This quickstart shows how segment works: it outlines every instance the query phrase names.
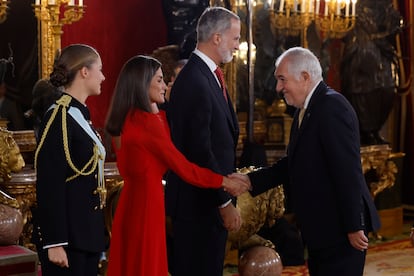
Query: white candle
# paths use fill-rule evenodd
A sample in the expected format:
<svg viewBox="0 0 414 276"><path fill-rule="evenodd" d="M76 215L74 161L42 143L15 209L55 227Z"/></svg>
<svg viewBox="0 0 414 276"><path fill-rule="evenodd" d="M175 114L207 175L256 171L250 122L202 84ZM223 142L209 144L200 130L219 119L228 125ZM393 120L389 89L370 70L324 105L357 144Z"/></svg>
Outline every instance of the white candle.
<svg viewBox="0 0 414 276"><path fill-rule="evenodd" d="M324 16L328 16L329 4L329 0L325 0L324 12Z"/></svg>
<svg viewBox="0 0 414 276"><path fill-rule="evenodd" d="M341 1L339 0L337 0L337 4L336 15L340 16L338 15L340 15L340 11Z"/></svg>
<svg viewBox="0 0 414 276"><path fill-rule="evenodd" d="M69 6L73 6L75 4L75 0L70 0L69 2Z"/></svg>
<svg viewBox="0 0 414 276"><path fill-rule="evenodd" d="M294 12L297 12L298 6L298 0L294 0Z"/></svg>
<svg viewBox="0 0 414 276"><path fill-rule="evenodd" d="M318 0L316 1L315 14L318 15L319 14L320 8L320 0Z"/></svg>
<svg viewBox="0 0 414 276"><path fill-rule="evenodd" d="M40 0L36 0L35 3L35 5L40 5Z"/></svg>
<svg viewBox="0 0 414 276"><path fill-rule="evenodd" d="M49 0L48 3L48 4L53 5L55 4L55 0Z"/></svg>
<svg viewBox="0 0 414 276"><path fill-rule="evenodd" d="M345 16L348 17L349 17L349 0L346 0L345 5Z"/></svg>
<svg viewBox="0 0 414 276"><path fill-rule="evenodd" d="M79 0L78 4L79 6L83 6L83 0Z"/></svg>
<svg viewBox="0 0 414 276"><path fill-rule="evenodd" d="M302 0L301 5L301 13L304 13L306 8L305 5L305 0Z"/></svg>
<svg viewBox="0 0 414 276"><path fill-rule="evenodd" d="M355 17L356 11L356 4L357 0L352 0L352 17Z"/></svg>
<svg viewBox="0 0 414 276"><path fill-rule="evenodd" d="M311 0L309 3L309 13L312 14L313 12L313 0Z"/></svg>
<svg viewBox="0 0 414 276"><path fill-rule="evenodd" d="M279 12L283 12L284 4L284 0L280 0Z"/></svg>

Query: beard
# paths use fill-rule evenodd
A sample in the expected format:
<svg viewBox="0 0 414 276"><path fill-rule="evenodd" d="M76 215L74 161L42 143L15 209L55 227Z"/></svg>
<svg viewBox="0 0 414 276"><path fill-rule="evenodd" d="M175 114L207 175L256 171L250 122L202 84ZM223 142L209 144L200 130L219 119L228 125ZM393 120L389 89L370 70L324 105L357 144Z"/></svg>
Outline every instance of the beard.
<svg viewBox="0 0 414 276"><path fill-rule="evenodd" d="M227 63L231 62L233 58L233 54L231 50L226 49L226 48L223 44L218 48L219 52L222 62L223 63Z"/></svg>

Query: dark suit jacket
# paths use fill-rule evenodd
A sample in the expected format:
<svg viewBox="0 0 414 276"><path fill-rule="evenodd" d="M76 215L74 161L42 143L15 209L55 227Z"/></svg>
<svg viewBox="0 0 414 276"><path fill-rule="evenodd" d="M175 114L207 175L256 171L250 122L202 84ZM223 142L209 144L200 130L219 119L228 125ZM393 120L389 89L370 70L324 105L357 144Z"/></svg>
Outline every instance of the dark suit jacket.
<svg viewBox="0 0 414 276"><path fill-rule="evenodd" d="M347 233L363 229L369 231L379 228L379 218L366 184L361 165L359 127L358 121L355 111L349 103L342 95L327 87L322 81L317 87L308 105L300 129L298 129L298 111L295 115L292 125L291 133L287 156L282 159L272 166L249 175L253 184L252 194L256 195L278 184L284 184L289 208L296 214L303 237L309 248L316 249L329 247L347 240Z"/></svg>
<svg viewBox="0 0 414 276"><path fill-rule="evenodd" d="M231 101L226 102L223 96L222 91L217 81L205 62L198 55L192 54L189 60L179 74L173 85L167 111L167 115L170 127L172 140L176 146L190 161L224 175L234 172L236 159L235 154L239 131L237 119ZM168 182L165 193L167 214L174 218L197 219L201 217L210 216L217 220L218 206L233 198L222 190L197 188L184 182L172 172L168 177Z"/></svg>

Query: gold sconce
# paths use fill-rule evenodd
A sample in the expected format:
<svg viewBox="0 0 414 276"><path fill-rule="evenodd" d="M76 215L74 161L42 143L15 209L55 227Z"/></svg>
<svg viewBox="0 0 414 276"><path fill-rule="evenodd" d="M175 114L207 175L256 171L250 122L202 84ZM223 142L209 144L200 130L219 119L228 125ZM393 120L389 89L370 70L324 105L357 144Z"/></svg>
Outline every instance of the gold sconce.
<svg viewBox="0 0 414 276"><path fill-rule="evenodd" d="M6 20L7 16L7 12L8 6L9 1L7 0L0 0L0 23L2 23Z"/></svg>
<svg viewBox="0 0 414 276"><path fill-rule="evenodd" d="M356 6L357 0L279 0L277 1L271 0L269 4L270 14L270 19L271 23L274 28L282 31L287 35L297 36L303 31L303 44L307 48L306 31L309 25L314 21L317 30L324 36L330 38L341 38L355 26L356 18Z"/></svg>
<svg viewBox="0 0 414 276"><path fill-rule="evenodd" d="M35 0L34 9L35 14L39 21L39 32L41 35L39 51L40 50L41 63L40 66L41 68L42 78L47 78L52 71L55 56L57 51L61 50L61 36L63 32L62 29L63 25L75 22L81 19L83 15L85 6L83 4L83 0L77 0L77 4L74 0Z"/></svg>

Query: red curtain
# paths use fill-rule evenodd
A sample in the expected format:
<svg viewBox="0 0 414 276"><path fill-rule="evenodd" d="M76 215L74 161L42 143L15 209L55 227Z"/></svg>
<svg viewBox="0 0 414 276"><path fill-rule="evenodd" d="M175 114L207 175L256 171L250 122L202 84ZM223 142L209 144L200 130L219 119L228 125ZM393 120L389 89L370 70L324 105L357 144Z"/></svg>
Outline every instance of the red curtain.
<svg viewBox="0 0 414 276"><path fill-rule="evenodd" d="M100 132L104 126L105 120L110 101L118 74L123 64L131 57L138 54L151 54L154 49L167 44L167 30L164 18L161 1L147 0L127 0L119 1L101 0L97 1L91 0L85 0L85 14L81 20L72 24L64 26L62 38L62 48L73 43L84 43L92 46L96 48L100 54L103 62L103 72L106 78L102 85L102 95L88 98L87 104L91 112L92 121Z"/></svg>

